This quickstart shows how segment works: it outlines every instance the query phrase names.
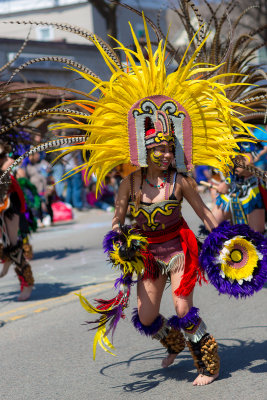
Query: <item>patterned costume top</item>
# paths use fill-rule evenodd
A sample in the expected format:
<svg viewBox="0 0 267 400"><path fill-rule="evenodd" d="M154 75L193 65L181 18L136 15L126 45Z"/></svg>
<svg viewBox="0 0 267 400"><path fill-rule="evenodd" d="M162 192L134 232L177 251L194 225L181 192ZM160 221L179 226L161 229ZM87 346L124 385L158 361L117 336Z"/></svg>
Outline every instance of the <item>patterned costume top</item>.
<svg viewBox="0 0 267 400"><path fill-rule="evenodd" d="M159 273L168 273L176 269L184 268L184 273L180 285L175 292L177 296L181 295L186 296L190 294L198 280L200 284L204 276L199 266L198 255L198 247L196 239L193 232L189 229L181 213L181 206L182 200L178 201L175 197L174 191L176 179L176 173L174 174L173 183L173 187L171 195L169 197L169 182L170 174L169 172L167 184L165 187L165 200L154 203L146 203L141 201L139 208L136 210L135 204L132 200L134 199L134 174L131 174L130 180L131 184L131 192L130 211L132 216L135 220L137 228L149 243L148 250L156 260L156 265L152 266L144 260L145 270L142 278L157 278Z"/></svg>
<svg viewBox="0 0 267 400"><path fill-rule="evenodd" d="M138 227L144 231L153 231L167 228L174 223L167 217L172 216L172 221L176 221L181 219L181 207L182 201L178 201L175 196L174 191L175 187L175 183L177 174L174 172L173 180L172 191L169 196L170 188L170 177L171 173L169 170L167 181L164 192L164 201L159 202L155 203L148 203L141 201L140 206L138 210L135 209L134 200L135 202L134 185L134 176L133 172L130 176L131 195L130 198L130 211L138 226Z"/></svg>
<svg viewBox="0 0 267 400"><path fill-rule="evenodd" d="M130 201L130 212L135 221L137 226L142 232L145 237L151 232L158 232L162 233L162 241L168 232L172 226L180 223L182 219L181 210L181 205L182 201L178 201L175 197L173 189L171 196L168 196L169 190L169 181L165 187L165 197L164 201L153 203L146 203L141 201L139 208L137 211L133 201ZM176 258L180 258L183 262L183 253L180 241L178 237L177 237L161 243L150 243L149 249L160 263L162 264L163 272L167 272L171 270ZM133 186L133 181L134 175L131 173L131 200L134 199Z"/></svg>
<svg viewBox="0 0 267 400"><path fill-rule="evenodd" d="M218 195L216 201L216 205L223 208L223 210L227 211L231 210L232 212L231 203L233 196L237 197L241 205L245 215L249 214L255 209L260 209L264 208L264 206L260 190L260 184L258 178L254 176L250 177L243 177L235 175L231 175L229 179L230 183L229 194L222 194Z"/></svg>

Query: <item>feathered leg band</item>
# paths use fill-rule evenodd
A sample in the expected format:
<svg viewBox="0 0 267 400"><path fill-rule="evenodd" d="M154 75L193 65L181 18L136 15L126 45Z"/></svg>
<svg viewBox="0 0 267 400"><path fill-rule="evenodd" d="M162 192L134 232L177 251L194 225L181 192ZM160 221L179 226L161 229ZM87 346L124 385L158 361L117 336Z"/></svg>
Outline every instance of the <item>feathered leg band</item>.
<svg viewBox="0 0 267 400"><path fill-rule="evenodd" d="M187 340L186 343L190 351L196 367L199 373L209 376L215 375L219 372L220 364L220 359L218 353L218 345L213 336L207 333L205 324L199 316L199 309L192 307L185 316L181 318L174 316L168 320L168 324L174 329L183 329L185 336Z"/></svg>
<svg viewBox="0 0 267 400"><path fill-rule="evenodd" d="M220 364L220 359L218 353L218 345L215 340L210 334L206 332L206 325L198 315L199 309L192 307L184 317L180 318L177 315L173 316L168 320L161 315L156 318L150 326L143 325L140 320L137 309L134 309L132 320L134 327L142 334L153 338L159 340L162 345L166 348L169 354L179 354L185 347L186 343L190 351L196 367L199 373L209 376L215 375L219 372ZM184 334L188 341L185 341Z"/></svg>
<svg viewBox="0 0 267 400"><path fill-rule="evenodd" d="M160 341L160 342L167 350L169 354L179 354L185 347L185 340L183 335L181 331L176 329L171 328L168 324L167 319L160 315L156 318L150 326L143 325L140 320L137 309L135 309L133 313L132 321L135 328L142 334L153 337L151 338L156 339Z"/></svg>

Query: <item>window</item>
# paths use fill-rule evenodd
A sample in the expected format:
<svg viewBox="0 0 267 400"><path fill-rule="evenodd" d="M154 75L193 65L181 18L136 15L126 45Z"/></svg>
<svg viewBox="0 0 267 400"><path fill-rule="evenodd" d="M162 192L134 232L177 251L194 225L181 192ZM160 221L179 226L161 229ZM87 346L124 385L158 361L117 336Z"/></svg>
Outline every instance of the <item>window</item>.
<svg viewBox="0 0 267 400"><path fill-rule="evenodd" d="M54 30L52 26L37 26L36 29L36 36L37 40L44 41L52 41L54 38Z"/></svg>

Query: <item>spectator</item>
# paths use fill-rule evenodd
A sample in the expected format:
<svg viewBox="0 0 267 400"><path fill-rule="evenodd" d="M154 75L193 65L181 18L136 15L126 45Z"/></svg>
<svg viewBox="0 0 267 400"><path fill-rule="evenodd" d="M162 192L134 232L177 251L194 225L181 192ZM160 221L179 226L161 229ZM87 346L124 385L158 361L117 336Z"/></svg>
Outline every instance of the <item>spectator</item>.
<svg viewBox="0 0 267 400"><path fill-rule="evenodd" d="M200 184L200 181L203 181L207 182L211 179L212 173L211 168L208 166L202 165L204 166L196 166L195 169L195 179L198 185Z"/></svg>
<svg viewBox="0 0 267 400"><path fill-rule="evenodd" d="M89 186L89 190L86 196L87 201L90 206L98 208L108 212L110 212L114 211L114 207L107 202L103 201L102 199L102 195L100 194L99 193L97 198L96 193L96 184L93 180L93 182L91 182Z"/></svg>
<svg viewBox="0 0 267 400"><path fill-rule="evenodd" d="M67 203L72 205L76 210L81 211L83 210L83 184L82 175L80 171L74 169L81 164L81 157L79 151L75 151L66 155L64 159L66 162L65 168L66 174L67 191L66 195L66 199L65 199Z"/></svg>
<svg viewBox="0 0 267 400"><path fill-rule="evenodd" d="M40 156L39 153L35 153L29 156L29 162L25 168L26 175L32 184L36 186L39 195L41 199L41 205L39 209L37 214L38 222L39 226L50 225L53 221L53 213L51 205L52 202L51 187L48 186L48 178L51 172L51 168L48 162L44 159L40 160Z"/></svg>
<svg viewBox="0 0 267 400"><path fill-rule="evenodd" d="M65 167L62 161L60 160L55 164L53 165L52 174L55 184L55 189L57 197L62 201L64 201L64 194L65 182L63 178L63 176L65 172Z"/></svg>
<svg viewBox="0 0 267 400"><path fill-rule="evenodd" d="M106 183L103 187L101 199L103 202L107 203L112 206L114 206L118 189L118 182L116 178L117 172L115 169L109 173L106 178Z"/></svg>
<svg viewBox="0 0 267 400"><path fill-rule="evenodd" d="M256 155L254 158L254 165L259 168L265 171L267 170L267 142L261 142L256 145ZM267 140L267 124L264 125L266 126L260 126L253 131L253 133L257 139L262 140Z"/></svg>

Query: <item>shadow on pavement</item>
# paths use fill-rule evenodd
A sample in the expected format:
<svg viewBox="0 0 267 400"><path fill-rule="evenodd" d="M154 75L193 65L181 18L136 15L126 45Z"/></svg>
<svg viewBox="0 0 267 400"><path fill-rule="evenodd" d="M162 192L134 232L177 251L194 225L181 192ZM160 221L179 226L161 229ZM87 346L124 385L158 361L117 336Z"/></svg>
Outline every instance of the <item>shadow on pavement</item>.
<svg viewBox="0 0 267 400"><path fill-rule="evenodd" d="M36 283L33 291L29 301L43 300L46 299L63 296L68 294L74 291L80 291L85 285L70 285L60 282L54 283ZM16 300L19 294L19 287L17 291L11 291L0 294L0 302L7 302ZM92 283L92 287L98 283ZM21 305L26 302L20 302Z"/></svg>
<svg viewBox="0 0 267 400"><path fill-rule="evenodd" d="M130 377L139 378L131 383L124 383L121 385L115 386L112 388L120 388L127 393L129 392L144 393L155 388L163 382L168 380L187 381L193 381L196 374L190 371L194 369L192 357L188 353L184 352L178 356L179 362L178 361L168 368L160 368L147 371L137 372L130 374ZM129 360L111 364L101 369L100 374L107 375L110 368L115 368L114 373L118 374L118 368L123 367L123 368L128 367L134 363L140 363L140 369L142 369L142 365L148 361L155 360L156 365L160 366L162 359L167 355L164 349L157 349L151 350L132 356ZM139 366L135 365L134 367L135 371Z"/></svg>
<svg viewBox="0 0 267 400"><path fill-rule="evenodd" d="M82 248L84 247L76 248L69 248L65 247L67 248L53 249L47 249L42 251L38 251L34 252L33 258L32 260L34 261L39 259L48 258L52 258L56 260L62 259L72 254L80 253L81 252L88 249Z"/></svg>
<svg viewBox="0 0 267 400"><path fill-rule="evenodd" d="M229 377L234 372L241 370L248 370L253 373L267 373L267 340L260 342L253 340L246 341L246 340L233 339L229 339L223 339L231 342L235 341L238 343L235 345L227 346L227 345L220 343L220 347L221 365L223 366L221 375L221 379ZM262 328L263 331L266 331L267 325L263 326L257 326L253 327L254 328ZM242 329L252 328L252 327L242 327ZM260 335L259 340L264 336ZM255 363L256 365L252 365Z"/></svg>
<svg viewBox="0 0 267 400"><path fill-rule="evenodd" d="M151 360L156 360L155 364L159 365L166 354L162 349L156 349L141 353L130 358L129 360L111 364L101 369L100 374L107 376L112 377L114 369L114 375L118 376L118 370L120 367L124 368L132 366L135 371L139 368L141 372L136 372L128 376L136 379L132 382L128 383L123 383L112 388L120 388L125 392L130 392L143 393L153 389L163 382L168 380L172 380L193 382L197 374L190 354L185 352L180 354L173 365L168 368L160 368L152 370L142 371L144 363ZM247 370L253 373L267 373L267 356L266 351L267 345L267 341L261 342L232 339L220 339L222 340L237 341L236 345L226 345L219 342L221 362L221 368L220 377L216 380L221 380L229 378L234 373L240 370ZM258 328L267 329L265 325ZM139 363L133 366L132 363Z"/></svg>
<svg viewBox="0 0 267 400"><path fill-rule="evenodd" d="M36 284L31 296L31 300L38 300L47 299L55 297L58 297L69 294L70 292L77 291L81 290L84 286L85 285L69 285L61 282L57 282L55 283L38 283Z"/></svg>

